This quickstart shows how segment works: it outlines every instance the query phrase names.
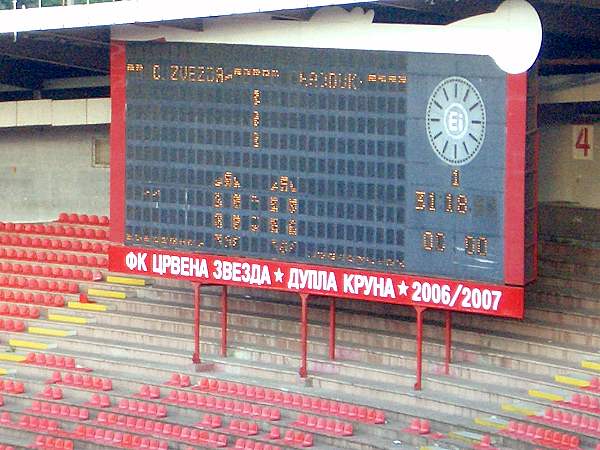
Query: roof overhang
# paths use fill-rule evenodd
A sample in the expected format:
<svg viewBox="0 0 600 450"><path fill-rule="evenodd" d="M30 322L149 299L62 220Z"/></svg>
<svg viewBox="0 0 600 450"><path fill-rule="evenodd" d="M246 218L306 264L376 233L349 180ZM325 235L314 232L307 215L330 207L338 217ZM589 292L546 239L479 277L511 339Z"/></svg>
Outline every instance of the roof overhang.
<svg viewBox="0 0 600 450"><path fill-rule="evenodd" d="M334 5L362 3L358 1L340 0L231 0L212 2L193 0L171 0L167 3L162 0L127 0L125 1L37 8L5 10L0 11L0 33L10 33L30 31L55 30L70 28L156 22L196 18L202 18L242 14L288 10Z"/></svg>

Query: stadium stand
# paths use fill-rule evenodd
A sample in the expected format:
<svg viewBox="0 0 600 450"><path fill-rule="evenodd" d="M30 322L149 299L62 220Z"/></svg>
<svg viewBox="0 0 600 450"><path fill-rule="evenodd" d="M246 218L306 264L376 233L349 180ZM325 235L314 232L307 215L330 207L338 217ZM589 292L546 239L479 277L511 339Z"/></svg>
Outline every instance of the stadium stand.
<svg viewBox="0 0 600 450"><path fill-rule="evenodd" d="M327 303L316 299L310 313L309 368L312 387L297 381L298 345L298 302L279 294L230 289L230 345L227 357L219 357L220 315L218 290L207 288L203 298L202 349L214 369L196 374L190 362L192 346L192 290L172 281L145 280L137 285L108 282L106 269L98 268L101 277L65 278L65 269L84 271L84 265L36 261L42 272L19 276L39 283L17 282L3 293L0 311L6 318L1 332L2 396L0 427L7 445L30 445L36 448L224 448L391 448L422 448L595 449L600 433L597 381L598 367L588 349L598 341L595 331L598 322L592 279L564 280L564 266L589 264L577 259L577 250L568 244L544 243L541 260L542 277L528 292L527 319L523 322L455 315L454 358L450 376L443 376L443 316L432 312L427 315L424 391L412 391L414 371L414 322L409 310L381 305L368 309L357 303L341 303L338 314L337 360L327 359ZM17 252L35 227L3 224L3 232L21 240L9 246ZM64 214L60 220L75 227L90 227L89 219ZM3 252L0 268L17 267L16 253ZM40 281L47 279L73 283L75 288L60 289L59 283L40 290ZM90 249L99 240L83 236L75 240ZM6 328L7 320L23 321L23 330ZM72 305L104 306L97 310L72 309ZM124 295L92 296L96 290ZM81 254L61 247L55 254ZM577 314L565 307L577 302ZM38 229L47 233L56 223ZM578 273L593 270L585 265ZM582 384L565 380L589 380ZM553 308L544 299L553 298Z"/></svg>

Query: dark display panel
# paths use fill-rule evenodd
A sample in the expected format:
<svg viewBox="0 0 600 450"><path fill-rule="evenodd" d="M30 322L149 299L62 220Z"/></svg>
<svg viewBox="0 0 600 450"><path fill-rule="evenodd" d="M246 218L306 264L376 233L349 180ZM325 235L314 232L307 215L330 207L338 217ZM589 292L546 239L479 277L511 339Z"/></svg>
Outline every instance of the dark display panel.
<svg viewBox="0 0 600 450"><path fill-rule="evenodd" d="M126 244L357 268L499 282L503 282L506 121L506 76L488 57L343 50L178 43L127 43L126 134Z"/></svg>

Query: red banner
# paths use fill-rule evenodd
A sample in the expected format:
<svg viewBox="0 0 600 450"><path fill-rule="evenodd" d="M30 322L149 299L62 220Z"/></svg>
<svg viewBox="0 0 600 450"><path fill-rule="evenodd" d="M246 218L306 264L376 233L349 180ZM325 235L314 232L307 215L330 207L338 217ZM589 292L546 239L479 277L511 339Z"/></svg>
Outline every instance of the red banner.
<svg viewBox="0 0 600 450"><path fill-rule="evenodd" d="M408 275L381 273L360 270L235 257L184 253L164 250L115 246L109 248L109 270L134 275L177 279L198 283L227 285L302 293L411 306L417 306L462 312L517 318L523 318L524 288L518 287Z"/></svg>

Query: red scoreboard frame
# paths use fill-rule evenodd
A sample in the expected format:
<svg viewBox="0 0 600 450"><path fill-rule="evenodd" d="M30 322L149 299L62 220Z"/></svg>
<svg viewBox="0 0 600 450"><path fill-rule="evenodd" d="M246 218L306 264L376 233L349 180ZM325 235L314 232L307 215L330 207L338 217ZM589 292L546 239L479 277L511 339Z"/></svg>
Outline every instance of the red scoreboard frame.
<svg viewBox="0 0 600 450"><path fill-rule="evenodd" d="M506 152L504 229L505 241L504 264L505 285L468 281L461 281L412 275L403 275L256 259L180 252L160 249L124 247L125 233L126 127L126 43L113 41L111 45L111 95L112 111L110 135L111 154L110 159L110 214L111 218L110 241L114 244L109 250L109 267L111 271L148 276L172 278L207 284L218 284L251 287L413 306L515 318L522 318L524 311L524 287L537 273L535 250L529 278L526 278L526 251L525 218L526 196L525 178L526 172L527 74L506 75L507 90L506 105ZM536 237L534 222L534 242Z"/></svg>

